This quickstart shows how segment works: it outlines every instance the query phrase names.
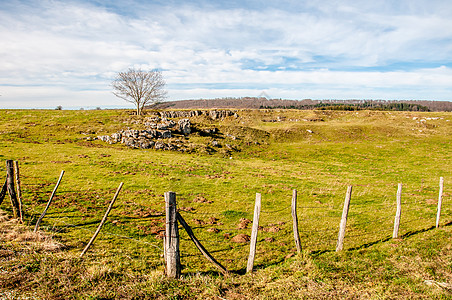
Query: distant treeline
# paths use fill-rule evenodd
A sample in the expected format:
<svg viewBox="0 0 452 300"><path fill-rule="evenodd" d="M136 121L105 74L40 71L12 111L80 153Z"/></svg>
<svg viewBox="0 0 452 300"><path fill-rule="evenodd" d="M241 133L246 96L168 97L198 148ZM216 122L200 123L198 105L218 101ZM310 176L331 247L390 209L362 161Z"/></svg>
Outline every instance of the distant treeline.
<svg viewBox="0 0 452 300"><path fill-rule="evenodd" d="M272 109L303 109L307 110L311 109L328 110L387 110L410 111L452 111L452 102L448 101L409 100L315 100L307 99L299 100L277 99L268 99L261 97L244 97L238 98L229 97L225 98L188 100L168 101L148 108L166 109L164 108L179 109L215 109L219 108L240 109L257 109L261 108Z"/></svg>
<svg viewBox="0 0 452 300"><path fill-rule="evenodd" d="M270 107L266 106L262 106L259 108L272 109L278 108L283 109L301 109L308 110L312 109L323 110L335 110L346 111L369 110L392 111L421 111L426 112L431 111L428 107L418 104L406 103L402 102L392 103L384 104L386 103L375 103L372 101L367 101L363 103L351 103L347 104L343 103L323 103L323 102L312 105L293 106L274 106Z"/></svg>

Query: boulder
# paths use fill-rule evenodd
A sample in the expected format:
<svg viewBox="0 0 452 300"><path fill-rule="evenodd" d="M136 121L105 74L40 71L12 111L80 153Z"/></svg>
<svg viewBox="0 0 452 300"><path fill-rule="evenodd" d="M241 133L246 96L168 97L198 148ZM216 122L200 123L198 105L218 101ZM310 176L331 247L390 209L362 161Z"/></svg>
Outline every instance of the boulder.
<svg viewBox="0 0 452 300"><path fill-rule="evenodd" d="M183 134L187 136L188 135L191 133L191 123L189 119L180 119L178 122L178 130Z"/></svg>

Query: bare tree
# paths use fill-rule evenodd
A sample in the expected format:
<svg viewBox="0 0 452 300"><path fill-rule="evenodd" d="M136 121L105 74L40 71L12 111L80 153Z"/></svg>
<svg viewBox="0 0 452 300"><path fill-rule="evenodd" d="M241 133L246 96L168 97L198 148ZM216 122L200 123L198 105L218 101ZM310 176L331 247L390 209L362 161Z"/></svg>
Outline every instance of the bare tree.
<svg viewBox="0 0 452 300"><path fill-rule="evenodd" d="M132 103L136 106L137 115L141 115L145 105L152 103L158 103L166 99L167 93L165 89L164 90L165 84L161 71L145 71L138 69L129 68L126 72L119 72L112 83L113 90L113 94L120 98Z"/></svg>

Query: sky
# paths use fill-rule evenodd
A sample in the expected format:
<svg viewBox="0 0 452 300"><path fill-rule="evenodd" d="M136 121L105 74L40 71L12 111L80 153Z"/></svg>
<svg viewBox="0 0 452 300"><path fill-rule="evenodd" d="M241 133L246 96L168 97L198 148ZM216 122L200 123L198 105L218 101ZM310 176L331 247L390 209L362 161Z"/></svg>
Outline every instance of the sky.
<svg viewBox="0 0 452 300"><path fill-rule="evenodd" d="M65 109L130 107L134 106L113 95L111 83L117 73L132 68L161 71L167 84L168 100L257 96L264 92L272 98L293 99L321 99L452 100L452 1L436 0L381 0L375 1L349 0L263 0L195 1L167 0L146 1L142 0L68 0L0 0L0 108L54 108L61 105Z"/></svg>

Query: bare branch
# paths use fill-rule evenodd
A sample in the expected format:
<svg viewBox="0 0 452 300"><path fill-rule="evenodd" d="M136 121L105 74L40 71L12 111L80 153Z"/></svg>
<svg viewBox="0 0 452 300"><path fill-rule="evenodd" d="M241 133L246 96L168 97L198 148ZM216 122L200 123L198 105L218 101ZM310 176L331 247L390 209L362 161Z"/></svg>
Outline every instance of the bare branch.
<svg viewBox="0 0 452 300"><path fill-rule="evenodd" d="M165 83L161 71L149 71L147 72L140 69L137 70L130 67L127 72L119 72L112 83L113 91L114 95L128 102L133 103L136 107L138 116L147 104L160 102L165 100L167 95L165 88Z"/></svg>

